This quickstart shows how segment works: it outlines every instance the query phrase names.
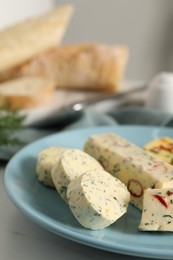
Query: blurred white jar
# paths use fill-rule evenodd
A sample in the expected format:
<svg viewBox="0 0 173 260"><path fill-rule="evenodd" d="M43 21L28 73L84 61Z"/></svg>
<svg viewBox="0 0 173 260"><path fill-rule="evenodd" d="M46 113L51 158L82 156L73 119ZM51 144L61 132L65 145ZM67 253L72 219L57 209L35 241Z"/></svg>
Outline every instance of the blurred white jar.
<svg viewBox="0 0 173 260"><path fill-rule="evenodd" d="M169 72L162 72L154 77L151 81L148 86L148 93L146 101L146 106L151 108L155 108L165 112L172 113L173 113L173 73Z"/></svg>
<svg viewBox="0 0 173 260"><path fill-rule="evenodd" d="M0 0L0 29L4 29L3 28L15 23L33 16L38 15L51 9L54 5L54 0Z"/></svg>

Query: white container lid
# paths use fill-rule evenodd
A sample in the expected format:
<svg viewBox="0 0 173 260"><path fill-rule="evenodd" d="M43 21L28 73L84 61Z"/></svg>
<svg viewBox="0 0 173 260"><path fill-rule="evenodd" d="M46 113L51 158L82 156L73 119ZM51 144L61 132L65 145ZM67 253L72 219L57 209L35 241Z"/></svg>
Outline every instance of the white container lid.
<svg viewBox="0 0 173 260"><path fill-rule="evenodd" d="M148 92L146 102L146 106L151 108L155 108L165 112L172 113L173 113L173 73L169 72L162 72L154 77L148 85Z"/></svg>

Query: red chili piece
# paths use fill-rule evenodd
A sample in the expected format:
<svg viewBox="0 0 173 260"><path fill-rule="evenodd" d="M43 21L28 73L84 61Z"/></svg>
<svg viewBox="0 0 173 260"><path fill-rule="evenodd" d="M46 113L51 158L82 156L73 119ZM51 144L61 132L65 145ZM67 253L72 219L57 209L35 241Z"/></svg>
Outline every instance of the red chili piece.
<svg viewBox="0 0 173 260"><path fill-rule="evenodd" d="M167 168L163 161L154 161L153 165L147 170L151 171L155 170L154 169L159 167L160 172L162 169L163 173L163 174L167 172L168 169Z"/></svg>
<svg viewBox="0 0 173 260"><path fill-rule="evenodd" d="M168 206L166 202L163 198L163 197L157 194L152 196L157 199L158 201L159 199L159 201L164 207L168 208Z"/></svg>
<svg viewBox="0 0 173 260"><path fill-rule="evenodd" d="M170 147L166 147L162 145L161 145L154 147L150 150L153 151L157 150L155 151L160 150L164 150L169 152L173 152L173 146L171 145Z"/></svg>
<svg viewBox="0 0 173 260"><path fill-rule="evenodd" d="M173 150L173 146L168 147L162 146L164 145L160 145L160 149L170 152L172 152Z"/></svg>
<svg viewBox="0 0 173 260"><path fill-rule="evenodd" d="M132 196L137 198L142 196L143 194L143 187L141 183L135 179L130 179L128 182L127 186L129 193L130 191L131 196ZM139 189L139 193L137 193L133 191L134 187L134 186L138 188Z"/></svg>

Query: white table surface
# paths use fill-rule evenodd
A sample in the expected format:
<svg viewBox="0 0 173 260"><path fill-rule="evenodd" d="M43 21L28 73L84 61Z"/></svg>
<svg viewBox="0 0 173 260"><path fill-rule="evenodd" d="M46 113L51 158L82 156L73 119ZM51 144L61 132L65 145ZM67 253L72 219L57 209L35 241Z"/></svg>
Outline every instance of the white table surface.
<svg viewBox="0 0 173 260"><path fill-rule="evenodd" d="M15 207L6 194L3 184L4 170L6 165L0 161L0 260L55 260L59 259L82 260L96 260L94 259L105 260L142 260L140 259L147 260L145 258L123 255L118 254L104 251L79 244L61 237L44 229L33 222L26 216Z"/></svg>

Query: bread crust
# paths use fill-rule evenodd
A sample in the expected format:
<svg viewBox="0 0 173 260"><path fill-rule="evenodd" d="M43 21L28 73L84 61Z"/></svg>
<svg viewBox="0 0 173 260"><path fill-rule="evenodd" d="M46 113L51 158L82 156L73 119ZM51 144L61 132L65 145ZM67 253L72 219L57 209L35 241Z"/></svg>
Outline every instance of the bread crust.
<svg viewBox="0 0 173 260"><path fill-rule="evenodd" d="M63 5L65 6L58 7L46 13L36 17L31 18L25 21L19 23L13 26L11 26L1 31L0 32L0 72L4 71L18 65L47 50L53 47L58 45L61 41L63 37L70 19L72 15L73 9L73 5Z"/></svg>
<svg viewBox="0 0 173 260"><path fill-rule="evenodd" d="M90 43L88 44L82 44L64 45L56 47L30 60L24 64L0 74L0 81L6 80L17 76L30 75L37 75L47 77L54 80L57 88L95 89L98 90L116 91L119 85L119 82L123 79L128 59L128 48L123 45L107 45Z"/></svg>
<svg viewBox="0 0 173 260"><path fill-rule="evenodd" d="M5 82L0 84L0 108L3 108L11 111L24 109L33 108L49 105L50 105L53 98L55 87L54 83L47 79L40 77L30 76L32 77L23 77L8 81Z"/></svg>

